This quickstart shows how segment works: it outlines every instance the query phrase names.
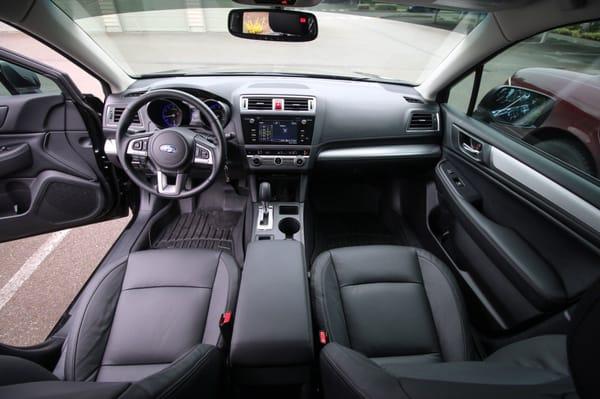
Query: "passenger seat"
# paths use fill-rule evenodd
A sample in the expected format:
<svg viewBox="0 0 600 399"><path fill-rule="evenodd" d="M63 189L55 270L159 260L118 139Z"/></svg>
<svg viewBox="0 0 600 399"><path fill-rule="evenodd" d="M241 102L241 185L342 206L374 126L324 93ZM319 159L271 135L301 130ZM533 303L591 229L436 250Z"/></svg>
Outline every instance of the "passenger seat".
<svg viewBox="0 0 600 399"><path fill-rule="evenodd" d="M469 331L469 324L460 290L456 281L448 267L429 252L417 248L394 246L363 246L330 250L318 256L313 265L311 282L318 325L332 343L326 346L321 352L321 370L326 398L425 398L458 397L472 389L471 382L480 388L479 394L487 398L485 384L498 385L510 390L509 384L519 381L538 387L542 384L552 383L560 392L573 390L568 371L566 351L566 337L562 335L536 337L504 347L483 361L474 362L477 358ZM448 386L456 383L468 385L468 389L447 397Z"/></svg>

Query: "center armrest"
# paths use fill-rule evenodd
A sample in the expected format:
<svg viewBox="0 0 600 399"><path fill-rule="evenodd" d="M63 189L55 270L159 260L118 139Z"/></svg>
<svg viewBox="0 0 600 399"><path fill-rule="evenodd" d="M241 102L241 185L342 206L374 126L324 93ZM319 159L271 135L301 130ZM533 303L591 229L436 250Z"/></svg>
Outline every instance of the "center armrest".
<svg viewBox="0 0 600 399"><path fill-rule="evenodd" d="M313 360L313 338L306 262L302 243L292 240L255 241L249 245L243 270L233 331L230 355L231 365L235 368L279 368L309 366Z"/></svg>

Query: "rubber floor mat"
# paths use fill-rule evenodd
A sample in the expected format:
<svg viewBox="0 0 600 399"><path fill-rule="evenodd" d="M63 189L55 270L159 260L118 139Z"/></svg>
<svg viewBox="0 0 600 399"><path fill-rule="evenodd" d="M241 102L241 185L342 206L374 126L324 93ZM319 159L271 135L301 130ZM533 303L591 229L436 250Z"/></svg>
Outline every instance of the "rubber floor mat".
<svg viewBox="0 0 600 399"><path fill-rule="evenodd" d="M242 213L235 212L213 211L196 211L196 212L180 215L175 219L160 232L157 238L152 244L152 248L200 248L220 250L224 250L234 254L232 232Z"/></svg>

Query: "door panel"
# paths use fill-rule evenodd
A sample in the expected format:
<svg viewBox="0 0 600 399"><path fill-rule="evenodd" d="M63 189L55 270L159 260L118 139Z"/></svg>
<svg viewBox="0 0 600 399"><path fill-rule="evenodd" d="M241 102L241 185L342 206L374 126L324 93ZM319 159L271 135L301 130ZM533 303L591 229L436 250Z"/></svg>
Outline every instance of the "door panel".
<svg viewBox="0 0 600 399"><path fill-rule="evenodd" d="M513 329L521 325L562 312L569 307L594 280L600 277L600 246L593 219L599 210L592 202L557 183L564 171L557 168L556 172L537 157L543 157L536 152L516 143L486 126L462 114L443 108L445 124L444 157L435 171L440 207L448 216L441 228L432 229L439 232L438 239L472 287L475 295L492 310L497 324L482 326L487 329ZM508 169L499 160L512 159L519 168ZM562 197L549 196L548 188L562 188ZM532 165L545 165L546 176L535 170ZM574 210L575 198L587 205ZM577 185L579 176L569 171L576 177L569 180L571 185ZM465 140L471 148L475 147L477 154L465 148ZM537 176L535 183L524 176ZM578 192L590 194L593 190L582 190ZM561 204L560 197L570 200ZM565 192L572 197L565 197Z"/></svg>
<svg viewBox="0 0 600 399"><path fill-rule="evenodd" d="M84 121L85 106L76 105L81 99L68 77L3 51L0 54L1 59L20 65L54 80L63 93L57 91L45 93L17 94L0 97L0 108L3 114L0 123L0 242L90 223L123 215L124 207L117 201L116 184L100 167L95 149L102 146L91 144L99 140L93 135L101 133ZM99 118L92 111L85 118Z"/></svg>

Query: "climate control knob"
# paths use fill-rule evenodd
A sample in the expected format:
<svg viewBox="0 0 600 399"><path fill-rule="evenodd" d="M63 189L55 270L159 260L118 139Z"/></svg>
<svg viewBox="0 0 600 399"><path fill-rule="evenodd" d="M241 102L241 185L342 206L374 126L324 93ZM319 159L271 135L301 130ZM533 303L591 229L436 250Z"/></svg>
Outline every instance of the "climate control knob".
<svg viewBox="0 0 600 399"><path fill-rule="evenodd" d="M278 157L277 156L274 160L274 163L277 165L281 165L282 163L282 159Z"/></svg>
<svg viewBox="0 0 600 399"><path fill-rule="evenodd" d="M297 159L296 157L295 163L298 167L302 167L303 166L305 162L304 158L300 157L298 157Z"/></svg>
<svg viewBox="0 0 600 399"><path fill-rule="evenodd" d="M260 166L262 162L261 161L259 157L253 157L251 161L254 166Z"/></svg>

